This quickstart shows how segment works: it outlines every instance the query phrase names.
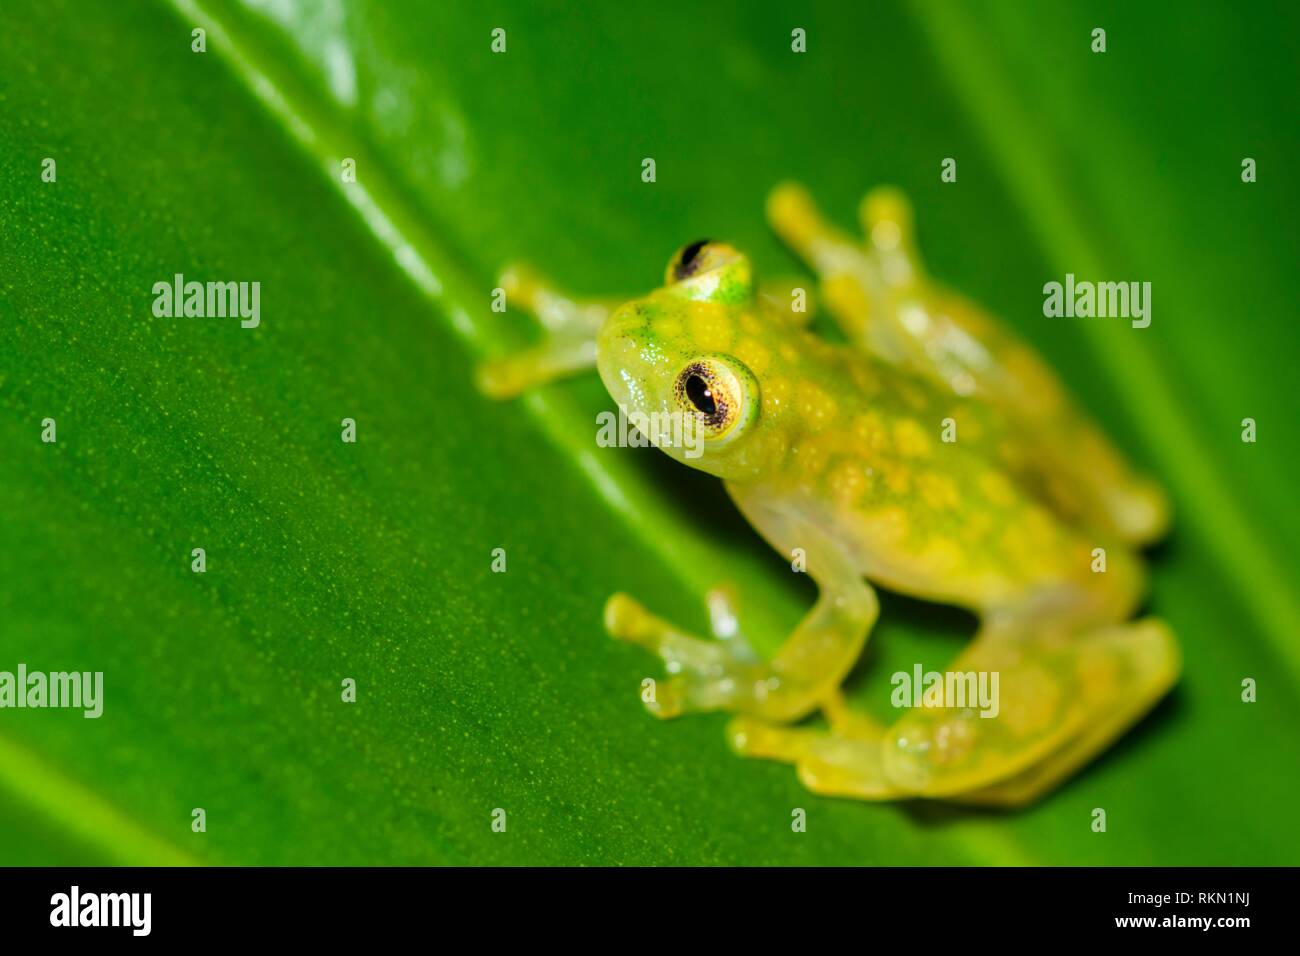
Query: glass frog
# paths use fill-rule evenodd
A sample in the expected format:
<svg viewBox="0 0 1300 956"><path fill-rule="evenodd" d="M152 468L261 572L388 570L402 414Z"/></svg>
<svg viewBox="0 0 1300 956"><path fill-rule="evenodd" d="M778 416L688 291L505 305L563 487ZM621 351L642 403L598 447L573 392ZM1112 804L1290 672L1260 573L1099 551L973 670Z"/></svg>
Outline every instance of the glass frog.
<svg viewBox="0 0 1300 956"><path fill-rule="evenodd" d="M895 189L876 189L861 203L862 241L825 222L803 187L784 183L767 200L770 225L819 275L819 297L848 340L834 344L807 329L808 312L791 309L801 290L755 283L749 260L726 242L694 241L673 256L662 288L624 304L575 301L521 270L508 269L502 281L508 298L533 310L547 330L541 346L481 366L480 388L497 397L594 365L614 401L665 430L675 414L699 430L703 453L693 457L667 434L645 436L680 462L719 477L746 520L783 556L803 555L820 596L769 661L756 654L738 632L729 590L710 592L713 639L688 634L624 594L614 594L604 608L607 631L659 655L670 675L647 706L658 717L719 710L734 713L727 737L741 755L793 763L804 785L818 793L876 800L927 798L1009 806L1032 802L1102 750L1160 700L1178 678L1181 652L1168 626L1154 618L1131 620L1143 597L1146 573L1137 549L1165 533L1169 507L1160 486L1136 472L1069 395L1046 362L991 315L929 279L916 253L910 205ZM980 617L979 631L950 671L999 676L996 716L937 698L905 711L888 727L846 706L840 687L863 649L879 611L873 584L915 597L967 608ZM819 709L825 728L798 723Z"/></svg>

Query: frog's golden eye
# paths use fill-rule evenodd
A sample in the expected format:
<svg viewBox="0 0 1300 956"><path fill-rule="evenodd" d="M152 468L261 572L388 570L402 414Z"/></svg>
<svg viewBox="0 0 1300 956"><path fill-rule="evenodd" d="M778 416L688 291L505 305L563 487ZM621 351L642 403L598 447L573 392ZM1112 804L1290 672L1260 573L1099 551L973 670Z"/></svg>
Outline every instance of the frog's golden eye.
<svg viewBox="0 0 1300 956"><path fill-rule="evenodd" d="M742 425L752 416L757 406L757 383L747 368L730 356L709 356L694 360L685 366L676 378L675 394L678 405L687 413L693 415L706 439L717 439L738 434Z"/></svg>

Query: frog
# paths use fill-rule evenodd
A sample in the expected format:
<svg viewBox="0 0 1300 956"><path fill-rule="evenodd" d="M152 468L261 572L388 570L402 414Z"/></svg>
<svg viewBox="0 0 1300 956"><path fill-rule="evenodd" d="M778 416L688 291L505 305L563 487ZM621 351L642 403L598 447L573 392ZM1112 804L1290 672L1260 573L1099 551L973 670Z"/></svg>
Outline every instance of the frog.
<svg viewBox="0 0 1300 956"><path fill-rule="evenodd" d="M681 629L625 592L613 594L603 609L607 633L660 657L668 676L643 701L658 718L719 711L730 714L726 740L740 756L788 763L814 794L871 801L932 800L1006 808L1033 804L1110 746L1170 691L1181 672L1180 646L1167 622L1141 615L1148 577L1142 551L1167 533L1169 501L1160 484L1131 463L1066 388L1057 372L1003 320L931 278L917 250L912 207L900 189L872 188L860 203L861 238L827 221L804 186L787 181L773 189L766 202L768 224L818 278L812 295L796 280L758 281L749 258L727 241L695 240L672 255L661 288L626 300L574 298L526 268L509 267L500 278L508 299L534 312L545 328L540 345L481 364L478 387L498 399L593 366L613 401L651 425L650 443L681 463L719 478L741 515L769 545L817 585L817 600L771 656L760 655L746 637L734 589L721 581L706 594L710 634ZM950 665L950 673L997 675L997 713L939 697L903 710L889 724L847 704L844 687L880 614L877 588L967 610L979 620L974 638ZM841 336L816 334L809 301L824 309ZM700 439L692 446L667 432L674 418L692 425Z"/></svg>

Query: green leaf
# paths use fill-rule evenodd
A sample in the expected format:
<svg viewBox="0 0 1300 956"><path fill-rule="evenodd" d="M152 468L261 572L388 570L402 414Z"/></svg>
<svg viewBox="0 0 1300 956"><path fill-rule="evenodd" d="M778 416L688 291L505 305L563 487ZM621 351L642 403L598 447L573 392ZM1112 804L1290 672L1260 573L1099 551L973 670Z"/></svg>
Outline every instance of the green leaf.
<svg viewBox="0 0 1300 956"><path fill-rule="evenodd" d="M519 4L146 2L89 4L19 1L0 37L0 667L105 672L105 713L0 710L0 862L319 863L1295 863L1300 659L1290 425L1296 186L1283 167L1295 151L1293 11L1083 9L1037 4L818 5L796 12L744 3L613 5L566 12ZM936 275L1004 315L1049 358L1128 451L1170 485L1177 508L1175 535L1152 554L1152 609L1174 625L1188 658L1179 690L1113 750L1040 805L1012 814L826 800L804 792L788 767L735 759L722 741L722 716L656 723L641 711L638 685L655 663L603 636L602 601L621 588L687 624L703 624L702 594L721 578L738 583L747 625L769 650L801 615L812 594L739 518L716 482L654 452L594 447L595 415L609 404L596 380L569 381L502 405L476 395L472 364L529 338L520 316L487 309L496 267L524 257L576 292L634 293L655 285L673 248L702 234L733 238L769 273L798 268L762 225L762 197L784 177L803 178L844 225L867 186L895 181L915 199L923 248ZM854 694L877 708L894 669L943 665L974 628L966 614L889 596ZM1154 282L1152 327L1041 317L1041 285L1065 272ZM262 282L262 324L152 316L152 285L175 275ZM958 158L958 182L939 183L939 161ZM808 54L790 53L792 27L808 30ZM1240 442L1241 418L1257 418L1260 441ZM1242 157L1258 159L1259 182L1240 182ZM1091 808L1107 809L1109 833L1090 832ZM808 809L808 833L790 833L792 808ZM1240 702L1243 677L1259 681L1259 703ZM39 441L43 418L58 420L58 444ZM1089 51L1095 25L1108 29L1107 53ZM358 184L340 182L342 158L356 160ZM58 182L41 182L42 158L57 159ZM193 547L207 550L207 573L190 572ZM494 27L507 29L507 53L490 52ZM645 156L656 158L658 182L639 181ZM489 570L496 547L508 551L508 573ZM357 420L357 444L339 441L346 417ZM193 28L207 30L207 53L191 52ZM508 811L507 833L490 830L496 807ZM340 700L347 677L357 680L357 703Z"/></svg>

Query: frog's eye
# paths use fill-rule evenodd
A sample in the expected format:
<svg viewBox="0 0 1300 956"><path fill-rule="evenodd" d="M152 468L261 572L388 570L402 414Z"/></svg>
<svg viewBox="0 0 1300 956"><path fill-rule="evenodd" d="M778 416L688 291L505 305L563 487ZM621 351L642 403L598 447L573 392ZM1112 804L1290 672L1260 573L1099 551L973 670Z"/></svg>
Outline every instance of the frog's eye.
<svg viewBox="0 0 1300 956"><path fill-rule="evenodd" d="M703 268L711 256L704 253L712 243L707 239L700 239L686 245L674 255L669 269L671 277L674 281L682 281L707 269Z"/></svg>
<svg viewBox="0 0 1300 956"><path fill-rule="evenodd" d="M673 257L669 264L666 275L666 284L692 287L698 291L710 294L724 285L730 287L732 292L740 293L746 290L750 280L749 261L730 244L701 238L681 248Z"/></svg>
<svg viewBox="0 0 1300 956"><path fill-rule="evenodd" d="M758 408L757 383L752 374L742 363L730 356L708 356L690 362L678 374L675 386L675 397L680 408L694 417L706 439L712 440L736 436Z"/></svg>
<svg viewBox="0 0 1300 956"><path fill-rule="evenodd" d="M696 301L709 301L724 305L742 304L752 299L753 291L752 273L749 260L728 243L709 240L698 240L685 246L674 255L667 268L665 283L674 293Z"/></svg>

